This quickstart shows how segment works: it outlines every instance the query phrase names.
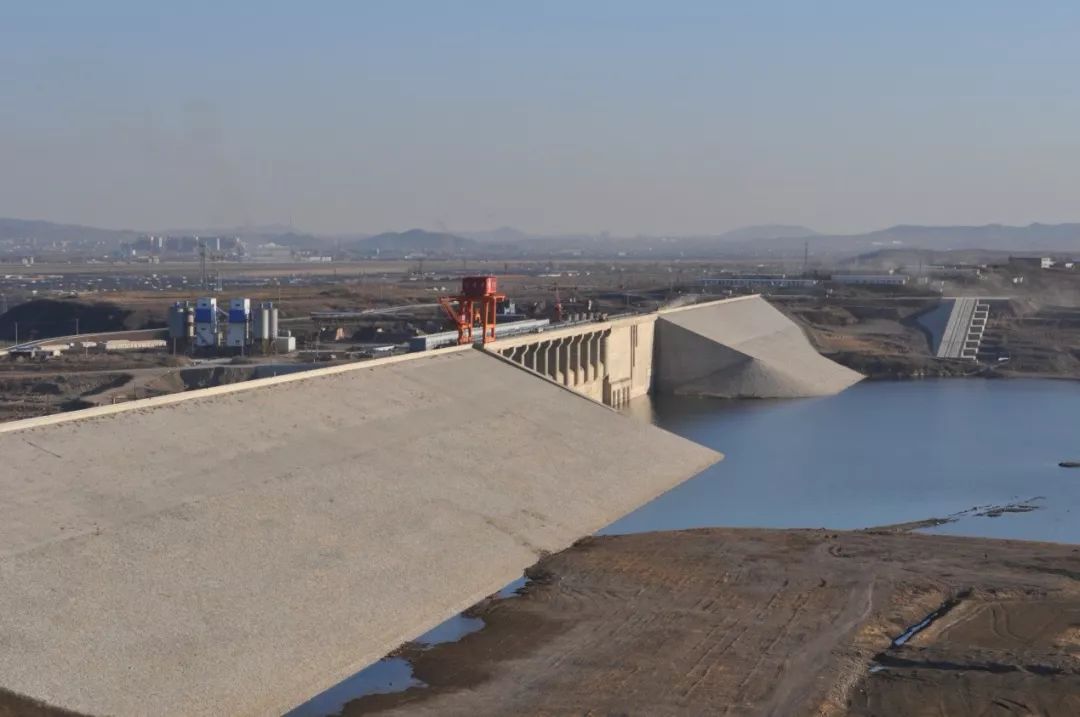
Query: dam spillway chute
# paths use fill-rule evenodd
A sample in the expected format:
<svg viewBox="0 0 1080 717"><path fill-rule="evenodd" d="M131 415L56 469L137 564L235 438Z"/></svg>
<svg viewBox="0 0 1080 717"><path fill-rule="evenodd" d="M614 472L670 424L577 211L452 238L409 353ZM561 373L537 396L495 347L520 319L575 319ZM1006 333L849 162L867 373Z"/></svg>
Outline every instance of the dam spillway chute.
<svg viewBox="0 0 1080 717"><path fill-rule="evenodd" d="M656 321L655 389L662 393L730 398L794 398L835 394L862 379L861 375L819 354L796 323L758 295L662 311Z"/></svg>

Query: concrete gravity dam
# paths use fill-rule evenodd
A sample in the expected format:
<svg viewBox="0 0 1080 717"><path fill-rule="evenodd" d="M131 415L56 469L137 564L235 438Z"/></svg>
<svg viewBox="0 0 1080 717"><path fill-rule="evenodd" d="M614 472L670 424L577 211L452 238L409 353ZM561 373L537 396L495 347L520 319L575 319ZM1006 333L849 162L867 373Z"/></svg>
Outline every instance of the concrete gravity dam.
<svg viewBox="0 0 1080 717"><path fill-rule="evenodd" d="M84 714L280 715L512 581L541 556L563 549L718 461L721 454L608 409L651 390L721 396L799 396L836 392L860 377L815 354L798 328L756 296L497 341L482 350L462 347L335 367L0 425L3 500L0 512L0 696Z"/></svg>
<svg viewBox="0 0 1080 717"><path fill-rule="evenodd" d="M490 349L526 368L607 405L617 407L652 391L677 394L729 398L794 398L834 394L860 380L862 376L818 354L797 325L757 295L693 305L619 319L497 341Z"/></svg>

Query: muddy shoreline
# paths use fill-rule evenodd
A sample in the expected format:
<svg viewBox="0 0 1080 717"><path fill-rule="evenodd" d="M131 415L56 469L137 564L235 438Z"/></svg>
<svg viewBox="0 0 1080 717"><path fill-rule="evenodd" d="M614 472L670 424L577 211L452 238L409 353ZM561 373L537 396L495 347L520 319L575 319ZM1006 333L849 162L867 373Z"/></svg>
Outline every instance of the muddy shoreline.
<svg viewBox="0 0 1080 717"><path fill-rule="evenodd" d="M344 714L476 715L499 714L761 714L810 715L959 714L984 711L998 699L1036 714L1080 715L1080 548L1069 545L871 531L705 529L590 538L535 565L528 586L514 599L485 601L470 611L487 625L457 642L430 647L404 645L396 654L411 661L416 678L428 686L392 694L370 695L347 703ZM926 622L904 640L897 639Z"/></svg>

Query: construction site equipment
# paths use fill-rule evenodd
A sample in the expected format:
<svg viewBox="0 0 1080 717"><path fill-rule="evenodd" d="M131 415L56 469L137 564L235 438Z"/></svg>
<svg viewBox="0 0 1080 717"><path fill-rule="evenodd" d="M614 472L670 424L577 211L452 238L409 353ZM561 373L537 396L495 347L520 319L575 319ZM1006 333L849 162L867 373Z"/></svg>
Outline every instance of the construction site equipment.
<svg viewBox="0 0 1080 717"><path fill-rule="evenodd" d="M473 344L473 329L478 326L482 329L482 342L486 344L495 339L496 313L498 303L506 299L505 294L498 293L496 276L474 276L463 278L460 295L439 298L439 303L450 319L455 323L458 333L458 345Z"/></svg>

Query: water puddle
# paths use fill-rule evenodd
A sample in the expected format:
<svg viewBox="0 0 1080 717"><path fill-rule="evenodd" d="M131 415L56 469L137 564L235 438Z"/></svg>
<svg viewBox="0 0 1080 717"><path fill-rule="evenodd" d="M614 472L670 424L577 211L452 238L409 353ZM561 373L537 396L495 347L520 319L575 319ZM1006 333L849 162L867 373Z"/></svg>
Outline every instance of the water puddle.
<svg viewBox="0 0 1080 717"><path fill-rule="evenodd" d="M892 640L891 647L898 647L905 644L913 637L930 625L937 617L937 613L932 613L918 623L910 627L899 636Z"/></svg>
<svg viewBox="0 0 1080 717"><path fill-rule="evenodd" d="M512 582L495 594L495 598L500 600L517 597L528 584L528 579L524 576Z"/></svg>
<svg viewBox="0 0 1080 717"><path fill-rule="evenodd" d="M332 717L341 713L347 703L368 695L402 692L411 688L426 688L427 684L415 678L409 661L400 657L385 657L287 713L284 717ZM455 642L484 628L485 624L482 619L462 613L450 618L412 641L424 649L429 649L437 645ZM492 596L492 600L504 600L518 597L529 581L523 576L507 585Z"/></svg>
<svg viewBox="0 0 1080 717"><path fill-rule="evenodd" d="M359 697L369 695L399 692L414 687L427 687L424 683L414 677L410 663L402 658L392 657L382 659L287 713L285 717L324 717L340 714L346 703Z"/></svg>
<svg viewBox="0 0 1080 717"><path fill-rule="evenodd" d="M481 619L460 614L451 618L419 637L414 642L428 648L445 643L455 642L467 635L482 629L486 623Z"/></svg>
<svg viewBox="0 0 1080 717"><path fill-rule="evenodd" d="M970 591L963 591L946 600L937 608L920 621L908 628L900 635L892 640L891 647L894 648L899 647L907 643L912 638L952 610L964 599L970 595Z"/></svg>
<svg viewBox="0 0 1080 717"><path fill-rule="evenodd" d="M939 619L947 614L969 596L970 592L965 590L948 599L918 622L908 627L899 635L892 639L889 648L876 656L867 671L872 674L886 670L887 666L881 663L885 661L887 650L904 646L908 642Z"/></svg>

